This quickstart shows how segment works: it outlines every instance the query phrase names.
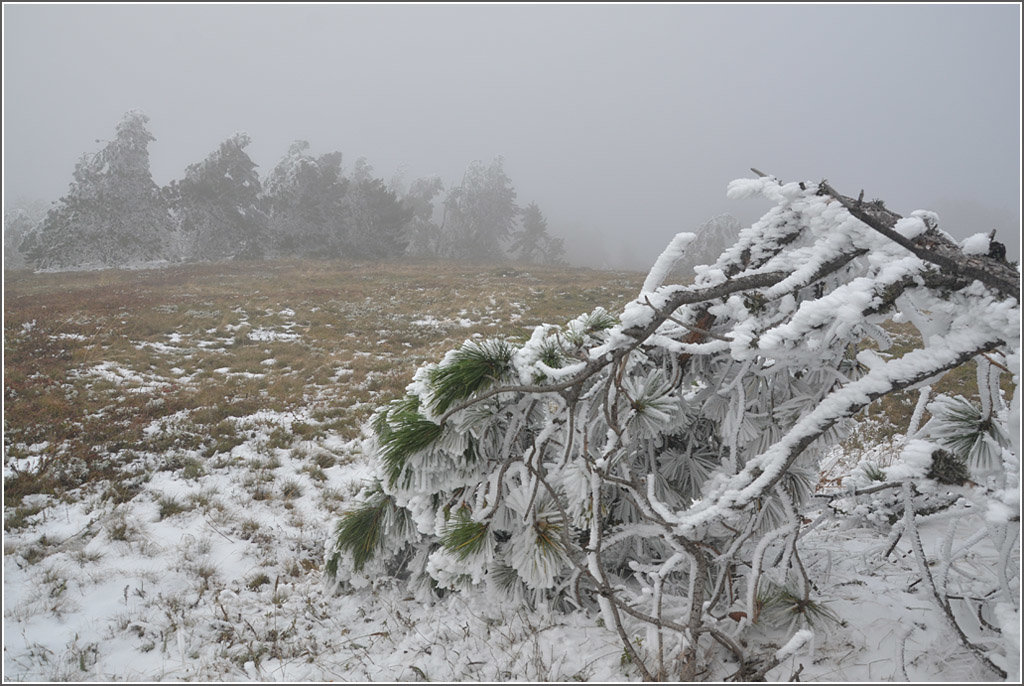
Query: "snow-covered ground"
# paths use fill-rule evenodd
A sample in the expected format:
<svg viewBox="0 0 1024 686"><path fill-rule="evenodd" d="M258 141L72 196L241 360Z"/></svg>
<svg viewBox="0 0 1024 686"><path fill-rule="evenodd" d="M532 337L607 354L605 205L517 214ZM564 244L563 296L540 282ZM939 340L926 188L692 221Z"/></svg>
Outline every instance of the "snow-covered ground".
<svg viewBox="0 0 1024 686"><path fill-rule="evenodd" d="M493 599L455 595L430 606L415 601L397 584L343 596L325 593L319 570L325 542L338 511L370 472L357 443L330 439L302 444L296 449L264 449L270 430L304 418L263 415L239 422L255 431L221 466L193 479L157 464L140 466L153 474L139 495L116 505L92 492L67 503L46 503L47 496L29 496L27 504L44 507L29 527L6 537L4 577L4 675L10 680L405 680L616 679L620 677L618 638L584 617L558 617L542 611L494 604ZM314 480L301 468L316 459L336 462L325 470L327 480ZM254 500L251 480L265 480L265 495ZM565 650L578 642L585 650Z"/></svg>
<svg viewBox="0 0 1024 686"><path fill-rule="evenodd" d="M335 596L325 591L320 572L325 542L339 512L373 470L359 443L332 436L287 449L266 447L272 429L308 419L300 414L263 414L236 420L248 439L199 475L155 460L137 467L151 476L136 496L119 504L95 491L61 503L30 495L25 504L41 508L27 526L5 537L4 576L4 678L11 680L138 680L385 681L636 680L615 633L600 626L595 618L521 606L480 594L453 594L429 604L418 601L398 582L382 581L378 587ZM787 681L796 671L803 681L976 681L988 678L968 651L962 648L921 584L919 570L907 545L900 543L886 558L887 537L871 526L851 526L847 519L830 519L803 538L804 560L818 593L839 622L824 620L806 643L767 677ZM938 518L921 522L927 548L937 544L948 524ZM854 468L855 456L837 453L827 466L832 477ZM310 463L329 464L322 479L311 478ZM794 632L776 627L779 637Z"/></svg>

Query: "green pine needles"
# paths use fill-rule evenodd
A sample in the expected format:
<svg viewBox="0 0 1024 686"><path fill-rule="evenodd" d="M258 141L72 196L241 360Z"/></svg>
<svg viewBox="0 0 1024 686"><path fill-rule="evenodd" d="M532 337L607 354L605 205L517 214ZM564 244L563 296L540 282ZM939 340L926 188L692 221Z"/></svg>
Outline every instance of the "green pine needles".
<svg viewBox="0 0 1024 686"><path fill-rule="evenodd" d="M932 463L926 477L948 485L963 485L971 476L965 460L948 451L939 449L932 453Z"/></svg>
<svg viewBox="0 0 1024 686"><path fill-rule="evenodd" d="M394 498L383 492L378 481L356 508L344 512L335 528L334 547L325 564L325 572L332 578L337 575L340 562L344 555L350 555L352 569L360 573L365 565L381 553L389 542L400 547L415 529L409 511L396 505Z"/></svg>
<svg viewBox="0 0 1024 686"><path fill-rule="evenodd" d="M887 480L887 476L884 470L876 464L871 462L865 462L860 465L860 469L863 474L868 480L878 482L884 482Z"/></svg>
<svg viewBox="0 0 1024 686"><path fill-rule="evenodd" d="M517 587L521 585L521 578L514 568L506 564L501 563L497 563L491 566L490 573L491 581L495 587L505 593L512 594Z"/></svg>
<svg viewBox="0 0 1024 686"><path fill-rule="evenodd" d="M433 398L431 409L438 413L444 414L457 402L465 399L497 382L507 379L512 369L511 365L514 349L510 344L502 340L493 339L482 342L467 342L441 365L432 369L429 375Z"/></svg>
<svg viewBox="0 0 1024 686"><path fill-rule="evenodd" d="M779 626L787 625L790 630L798 626L807 627L818 627L824 624L841 624L841 618L821 601L816 601L795 592L787 587L773 587L757 599L761 608L760 617L770 625Z"/></svg>
<svg viewBox="0 0 1024 686"><path fill-rule="evenodd" d="M545 365L553 369L561 368L565 362L565 356L560 346L555 341L549 341L542 347L539 359Z"/></svg>
<svg viewBox="0 0 1024 686"><path fill-rule="evenodd" d="M552 522L545 519L540 519L534 523L533 528L536 536L535 543L539 551L552 558L559 558L566 552L561 538L562 528L557 522Z"/></svg>
<svg viewBox="0 0 1024 686"><path fill-rule="evenodd" d="M465 560L477 554L485 549L488 536L488 525L483 522L476 522L471 519L468 509L463 508L452 518L441 539L441 543L449 552L460 560Z"/></svg>
<svg viewBox="0 0 1024 686"><path fill-rule="evenodd" d="M404 469L409 458L413 455L427 449L439 439L443 431L441 426L427 419L419 413L419 398L408 394L405 398L393 402L377 414L373 422L373 428L381 447L380 454L389 485L394 486Z"/></svg>
<svg viewBox="0 0 1024 686"><path fill-rule="evenodd" d="M983 472L997 468L1001 463L1001 450L1010 445L1010 439L1003 429L1000 422L984 414L981 409L962 396L939 396L927 407L934 417L927 427L928 434L960 460L972 468Z"/></svg>
<svg viewBox="0 0 1024 686"><path fill-rule="evenodd" d="M341 551L352 554L355 571L361 571L366 562L370 560L380 548L383 521L386 509L389 505L389 499L381 495L371 499L358 508L344 513L336 527L336 552L327 562L327 572L331 575L336 575Z"/></svg>
<svg viewBox="0 0 1024 686"><path fill-rule="evenodd" d="M618 319L602 307L597 307L591 313L582 315L568 324L564 333L565 340L571 345L581 349L586 343L587 337L610 329L619 323Z"/></svg>

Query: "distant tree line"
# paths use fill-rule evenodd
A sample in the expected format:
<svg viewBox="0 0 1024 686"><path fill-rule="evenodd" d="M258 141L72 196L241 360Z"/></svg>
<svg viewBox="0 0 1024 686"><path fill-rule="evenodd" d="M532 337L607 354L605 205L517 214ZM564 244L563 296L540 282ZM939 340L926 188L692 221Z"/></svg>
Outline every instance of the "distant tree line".
<svg viewBox="0 0 1024 686"><path fill-rule="evenodd" d="M243 132L230 137L200 162L188 166L183 177L161 188L151 179L148 146L153 140L146 115L132 110L117 125L114 138L101 151L83 156L76 165L69 190L43 216L21 207L5 213L5 266L51 269L122 266L157 261L185 262L288 257L379 259L406 256L558 264L564 262L564 243L550 234L543 214L534 202L521 209L516 203L516 192L499 156L491 164L471 163L459 185L446 189L438 177L416 179L406 187L400 180L384 183L364 159L357 160L350 175L343 170L340 151L314 156L307 141L295 141L277 165L262 179L245 150L251 139Z"/></svg>

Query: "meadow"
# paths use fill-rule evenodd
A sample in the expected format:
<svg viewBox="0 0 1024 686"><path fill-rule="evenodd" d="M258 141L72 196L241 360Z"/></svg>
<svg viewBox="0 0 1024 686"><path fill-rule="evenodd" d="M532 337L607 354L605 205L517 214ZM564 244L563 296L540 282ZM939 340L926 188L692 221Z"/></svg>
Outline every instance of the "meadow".
<svg viewBox="0 0 1024 686"><path fill-rule="evenodd" d="M241 442L240 421L263 412L308 414L306 421L291 425L291 434L274 433L275 447L288 447L295 440L321 438L331 433L354 439L376 405L400 395L415 369L472 336L525 337L540 322L558 323L601 304L613 311L638 290L642 275L547 268L466 267L453 264L290 261L186 266L155 270L8 274L5 285L5 460L40 455L38 467L15 475L4 484L9 508L30 493L54 494L125 474L134 453L191 454L201 461L216 460Z"/></svg>

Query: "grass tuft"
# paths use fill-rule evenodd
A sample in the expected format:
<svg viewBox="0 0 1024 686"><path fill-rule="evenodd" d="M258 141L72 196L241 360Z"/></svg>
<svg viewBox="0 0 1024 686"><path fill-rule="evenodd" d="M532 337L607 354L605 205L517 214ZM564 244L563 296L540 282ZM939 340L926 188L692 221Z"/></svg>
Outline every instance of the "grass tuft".
<svg viewBox="0 0 1024 686"><path fill-rule="evenodd" d="M188 511L188 507L171 496L166 496L159 499L158 504L160 520Z"/></svg>

